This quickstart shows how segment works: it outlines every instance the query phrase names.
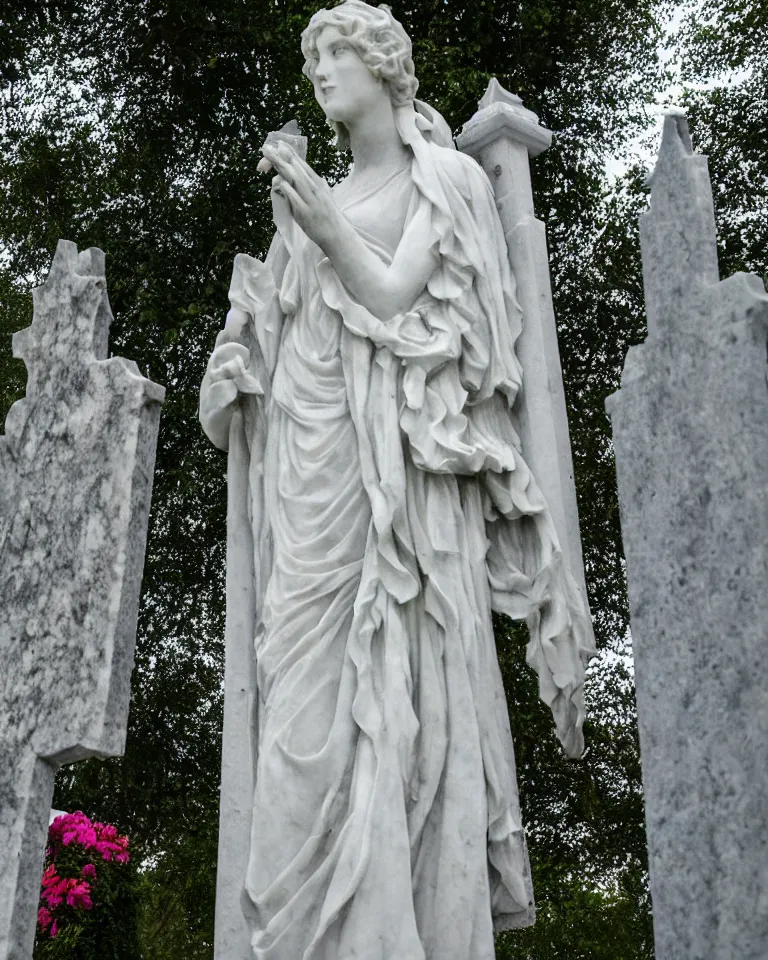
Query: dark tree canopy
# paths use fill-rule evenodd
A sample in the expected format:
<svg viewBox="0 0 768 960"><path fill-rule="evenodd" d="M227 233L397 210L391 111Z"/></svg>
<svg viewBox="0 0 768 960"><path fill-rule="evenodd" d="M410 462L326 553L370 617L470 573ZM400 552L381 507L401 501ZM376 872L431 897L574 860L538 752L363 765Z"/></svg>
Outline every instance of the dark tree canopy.
<svg viewBox="0 0 768 960"><path fill-rule="evenodd" d="M55 804L65 810L82 809L127 831L143 863L142 955L153 960L211 958L222 706L226 459L203 438L197 419L197 389L226 308L232 261L238 251L264 256L273 232L267 180L255 171L266 134L295 116L310 139L310 163L332 180L346 169L301 73L300 32L320 3L295 0L173 0L149 5L123 0L41 3L7 0L0 18L0 298L0 417L23 390L24 366L10 359L9 334L30 320L29 289L45 275L59 237L106 250L108 287L115 317L110 346L169 389L161 427L126 758L65 768L58 779ZM532 164L537 211L547 225L591 603L601 654L590 674L586 756L576 763L564 759L523 657L524 633L500 617L496 629L518 756L518 774L535 875L540 922L533 929L499 938L499 958L648 958L652 956L639 759L627 631L627 608L610 436L602 401L616 388L626 346L645 336L636 218L646 203L637 170L616 185L606 182L605 162L626 155L630 140L647 125L647 105L664 82L656 51L670 5L656 0L521 0L503 3L492 0L392 2L412 38L421 98L439 108L455 131L470 117L493 74L555 132L553 148ZM752 74L739 88L692 98L695 137L708 149L722 186L724 265L765 263L766 56L758 57L744 39L747 29L765 31L764 15L746 2L724 36L692 23L686 36L693 74L747 66ZM717 141L724 114L736 133L726 148Z"/></svg>

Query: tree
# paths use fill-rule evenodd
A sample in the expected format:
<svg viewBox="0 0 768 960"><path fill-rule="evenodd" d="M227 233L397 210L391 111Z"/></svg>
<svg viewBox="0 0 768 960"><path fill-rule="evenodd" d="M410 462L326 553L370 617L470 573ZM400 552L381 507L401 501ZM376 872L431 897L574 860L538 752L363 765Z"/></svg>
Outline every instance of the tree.
<svg viewBox="0 0 768 960"><path fill-rule="evenodd" d="M708 156L717 220L720 270L722 278L740 270L768 276L768 115L765 92L768 84L768 50L762 41L768 28L768 8L765 3L725 2L721 0L705 0L689 11L677 38L684 102L689 116L694 149Z"/></svg>
<svg viewBox="0 0 768 960"><path fill-rule="evenodd" d="M295 116L310 139L310 163L332 179L341 175L346 161L336 155L301 69L299 35L319 1L170 0L161 6L139 6L132 0L87 0L46 18L19 1L8 4L20 41L3 76L0 223L4 333L28 323L28 288L46 273L58 237L106 250L108 287L115 317L109 346L168 387L160 435L126 758L65 768L57 779L56 806L81 808L129 833L146 878L144 922L148 956L169 960L211 957L220 750L225 499L223 456L202 437L196 419L197 389L224 313L231 262L238 250L264 256L273 230L266 182L255 170L265 133ZM609 430L602 399L616 388L625 346L643 337L642 293L635 223L640 191L607 187L603 167L644 124L644 105L661 82L655 49L665 4L656 0L546 0L517 2L430 0L418 4L392 3L412 37L421 97L439 108L455 131L472 113L492 74L524 100L556 134L554 147L533 166L538 213L547 223L591 601L602 657L592 672L587 756L581 762L565 761L522 658L522 634L500 618L497 632L518 753L518 772L540 906L540 923L534 930L501 938L500 957L559 956L565 936L570 956L612 956L599 931L624 931L620 957L650 957L641 793L631 677L625 663L627 612ZM23 387L18 365L2 368L4 407Z"/></svg>

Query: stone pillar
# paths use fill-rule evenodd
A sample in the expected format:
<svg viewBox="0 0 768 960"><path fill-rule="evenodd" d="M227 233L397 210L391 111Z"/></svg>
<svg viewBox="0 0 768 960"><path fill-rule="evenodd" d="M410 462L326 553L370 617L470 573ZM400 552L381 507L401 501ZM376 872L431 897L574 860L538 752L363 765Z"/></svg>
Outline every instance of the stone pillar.
<svg viewBox="0 0 768 960"><path fill-rule="evenodd" d="M165 390L142 376L134 363L118 358L106 359L111 314L106 293L103 252L94 248L79 254L75 244L60 240L47 282L34 291L34 318L30 327L14 335L14 355L24 360L28 371L27 397L10 408L0 448L0 960L31 960L55 772L61 764L89 757L115 756L124 752L137 617L160 409Z"/></svg>
<svg viewBox="0 0 768 960"><path fill-rule="evenodd" d="M247 474L236 466L247 462L248 458L241 421L243 410L237 409L230 430L228 483L227 561L226 576L227 606L225 640L224 717L222 752L215 920L214 960L251 960L250 933L242 905L242 899L250 851L258 735L256 724L258 716L253 693L256 689L256 663L253 632L253 584L256 574L252 562L243 565L242 557L253 557Z"/></svg>
<svg viewBox="0 0 768 960"><path fill-rule="evenodd" d="M523 316L523 331L515 347L523 372L523 388L517 405L523 454L548 503L563 552L588 608L569 432L551 289L545 225L535 218L529 161L551 145L552 133L539 125L537 115L523 107L520 98L504 90L494 78L479 105L478 112L466 123L457 139L458 147L479 161L493 186Z"/></svg>
<svg viewBox="0 0 768 960"><path fill-rule="evenodd" d="M684 116L666 116L661 150L651 181L651 206L640 222L648 333L645 343L629 349L620 389L606 404L612 420L630 603L657 960L763 960L768 954L768 390L766 379L768 297L759 278L741 273L719 283L712 197L705 157L693 153Z"/></svg>

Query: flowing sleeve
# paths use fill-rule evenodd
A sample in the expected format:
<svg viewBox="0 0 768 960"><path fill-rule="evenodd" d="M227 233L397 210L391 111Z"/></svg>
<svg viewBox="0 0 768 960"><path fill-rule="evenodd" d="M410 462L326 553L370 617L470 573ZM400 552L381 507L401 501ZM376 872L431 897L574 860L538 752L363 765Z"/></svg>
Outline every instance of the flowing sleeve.
<svg viewBox="0 0 768 960"><path fill-rule="evenodd" d="M238 254L235 258L229 294L230 306L224 329L219 333L201 385L199 415L204 432L219 449L228 450L230 423L240 397L266 397L276 361L283 316L276 279L282 279L287 260L287 252L281 236L277 233L265 262L244 254ZM244 357L244 373L234 379L217 377L217 364L223 356L234 356L235 352ZM222 350L228 343L236 348L228 353Z"/></svg>

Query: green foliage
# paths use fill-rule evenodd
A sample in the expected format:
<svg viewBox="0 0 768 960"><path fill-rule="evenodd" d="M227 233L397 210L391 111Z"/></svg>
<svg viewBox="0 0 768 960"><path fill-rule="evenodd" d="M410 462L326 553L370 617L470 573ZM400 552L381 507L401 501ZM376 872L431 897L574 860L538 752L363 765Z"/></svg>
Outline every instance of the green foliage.
<svg viewBox="0 0 768 960"><path fill-rule="evenodd" d="M542 896L542 891L551 891L550 864L543 864L534 870L533 881L538 893L538 912L536 925L523 931L513 931L497 936L496 960L610 960L645 960L654 954L647 892L643 889L612 891L592 890L576 878L561 878L555 896Z"/></svg>
<svg viewBox="0 0 768 960"><path fill-rule="evenodd" d="M29 288L45 275L59 237L106 250L108 287L115 318L109 346L168 388L159 442L126 754L122 761L88 762L64 769L57 780L55 805L83 809L130 832L136 861L142 864L140 929L145 957L155 960L211 958L222 704L225 526L225 458L203 438L196 417L198 385L226 309L229 277L235 252L264 256L273 232L267 182L255 171L265 134L295 116L310 139L309 161L330 179L339 178L347 162L331 149L327 128L301 72L300 32L321 1L170 0L138 7L132 0L84 0L42 13L39 5L11 0L7 14L13 48L0 107L0 418L23 389L22 365L8 360L10 332L30 322ZM492 74L519 95L555 133L553 148L533 163L537 212L547 224L591 603L602 654L590 673L588 752L580 762L565 761L523 655L524 636L500 618L497 633L517 751L519 780L539 906L536 928L499 937L499 957L651 958L638 747L626 636L627 607L610 435L602 401L616 388L626 346L645 336L636 218L645 202L638 176L606 186L605 161L623 154L646 122L645 107L663 81L655 52L668 4L654 0L515 0L429 0L391 3L413 38L420 96L441 110L455 131L472 113Z"/></svg>
<svg viewBox="0 0 768 960"><path fill-rule="evenodd" d="M212 821L206 831L198 831L196 836L182 842L179 847L167 853L156 867L147 871L143 879L143 892L140 922L140 939L143 950L143 960L208 960L213 954L213 929L215 894L215 872L210 865L215 863L218 824Z"/></svg>
<svg viewBox="0 0 768 960"><path fill-rule="evenodd" d="M13 333L29 325L32 318L31 299L26 290L14 281L10 273L0 270L0 425L4 422L8 410L13 403L24 395L26 380L26 371L22 361L14 359L11 354L11 340Z"/></svg>
<svg viewBox="0 0 768 960"><path fill-rule="evenodd" d="M768 24L768 8L765 3L727 2L723 0L706 0L690 12L681 29L678 44L685 93L684 102L688 112L695 149L708 156L717 218L720 269L722 278L738 271L753 272L768 278L768 79L768 49L764 41Z"/></svg>
<svg viewBox="0 0 768 960"><path fill-rule="evenodd" d="M538 913L536 927L499 936L496 957L505 960L544 960L558 957L627 960L647 960L653 956L640 773L639 747L634 720L634 690L624 662L609 670L592 668L590 714L585 730L587 749L579 761L565 759L544 706L537 698L537 681L523 663L527 629L499 616L495 625L503 678L508 695L522 806L526 824Z"/></svg>

